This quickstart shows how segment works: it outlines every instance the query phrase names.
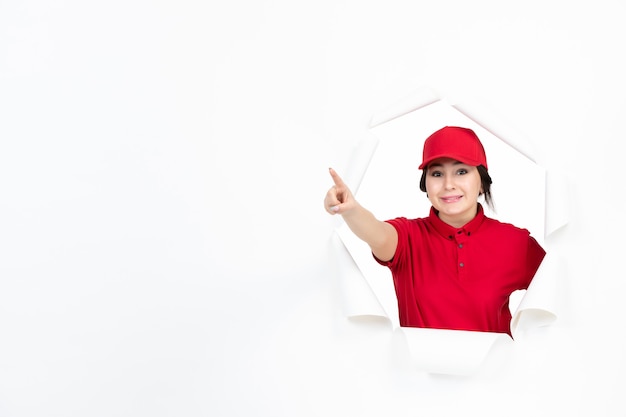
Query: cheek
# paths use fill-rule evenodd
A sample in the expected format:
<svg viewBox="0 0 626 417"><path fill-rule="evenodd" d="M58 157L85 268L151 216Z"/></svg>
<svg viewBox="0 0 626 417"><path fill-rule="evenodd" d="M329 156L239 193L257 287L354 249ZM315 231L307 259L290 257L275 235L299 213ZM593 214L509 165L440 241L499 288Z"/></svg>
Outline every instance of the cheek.
<svg viewBox="0 0 626 417"><path fill-rule="evenodd" d="M431 181L427 180L425 183L426 191L426 195L433 205L436 204L437 199L436 201L435 195L436 197L440 191L440 186L437 181L431 178Z"/></svg>
<svg viewBox="0 0 626 417"><path fill-rule="evenodd" d="M483 189L482 184L480 180L480 178L474 185L475 191L476 189L476 194L480 195L481 194L484 192Z"/></svg>
<svg viewBox="0 0 626 417"><path fill-rule="evenodd" d="M429 194L427 195L433 194L434 190L433 181L427 178L425 182L426 193Z"/></svg>
<svg viewBox="0 0 626 417"><path fill-rule="evenodd" d="M471 175L467 175L466 178L467 179L466 183L466 187L470 190L475 190L475 194L479 194L483 192L482 186L482 182L479 173L475 170Z"/></svg>

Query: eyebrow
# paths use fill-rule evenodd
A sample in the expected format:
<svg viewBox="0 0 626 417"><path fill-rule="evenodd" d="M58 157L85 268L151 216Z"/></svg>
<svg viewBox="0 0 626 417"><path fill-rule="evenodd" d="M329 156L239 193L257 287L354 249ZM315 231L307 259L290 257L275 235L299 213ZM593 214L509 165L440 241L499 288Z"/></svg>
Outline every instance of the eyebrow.
<svg viewBox="0 0 626 417"><path fill-rule="evenodd" d="M441 167L444 165L440 163L435 163L430 165L429 164L428 168L437 167ZM456 160L453 163L453 165L466 165L466 164L460 161Z"/></svg>

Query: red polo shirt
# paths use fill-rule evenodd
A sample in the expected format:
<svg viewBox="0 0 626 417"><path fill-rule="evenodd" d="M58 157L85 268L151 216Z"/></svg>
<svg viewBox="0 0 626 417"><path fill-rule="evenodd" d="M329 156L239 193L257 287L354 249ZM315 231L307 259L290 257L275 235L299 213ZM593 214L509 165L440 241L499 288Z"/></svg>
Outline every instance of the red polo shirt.
<svg viewBox="0 0 626 417"><path fill-rule="evenodd" d="M486 217L480 204L476 217L461 228L457 229L441 221L432 207L428 218L408 219L402 217L386 221L394 226L398 233L398 245L393 259L388 262L377 261L391 269L398 303L400 325L405 326L507 333L511 335L510 327L511 315L508 304L510 294L517 289L527 289L545 255L545 251L530 234L527 230Z"/></svg>

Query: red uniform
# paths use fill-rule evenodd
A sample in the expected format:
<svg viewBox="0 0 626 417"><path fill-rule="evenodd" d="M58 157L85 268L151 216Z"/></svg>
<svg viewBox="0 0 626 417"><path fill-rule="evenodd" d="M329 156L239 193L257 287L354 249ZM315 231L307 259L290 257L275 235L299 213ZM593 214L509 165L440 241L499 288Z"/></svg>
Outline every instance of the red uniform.
<svg viewBox="0 0 626 417"><path fill-rule="evenodd" d="M495 332L511 334L510 328L511 314L509 308L509 296L514 290L527 289L545 255L545 251L530 234L527 230L486 217L480 204L476 217L459 230L443 222L432 207L428 217L416 219L398 218L386 221L394 226L398 233L398 245L393 259L388 262L377 261L391 269L398 302L400 326Z"/></svg>

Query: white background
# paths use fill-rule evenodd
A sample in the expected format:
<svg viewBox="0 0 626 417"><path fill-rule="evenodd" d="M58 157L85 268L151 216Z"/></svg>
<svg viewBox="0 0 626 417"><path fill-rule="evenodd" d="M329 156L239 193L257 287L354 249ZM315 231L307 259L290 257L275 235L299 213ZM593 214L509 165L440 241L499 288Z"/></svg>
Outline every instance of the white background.
<svg viewBox="0 0 626 417"><path fill-rule="evenodd" d="M624 416L625 339L623 333L623 151L626 86L624 52L626 6L618 1L315 1L40 1L0 1L0 416L157 416L524 415ZM385 326L363 326L342 316L329 242L336 220L325 213L321 202L330 184L329 165L344 173L374 114L423 86L460 94L500 115L532 140L541 165L568 178L570 224L553 236L551 250L565 257L558 323L517 340L513 354L475 377L460 378L426 375L407 369L390 348L391 331Z"/></svg>

